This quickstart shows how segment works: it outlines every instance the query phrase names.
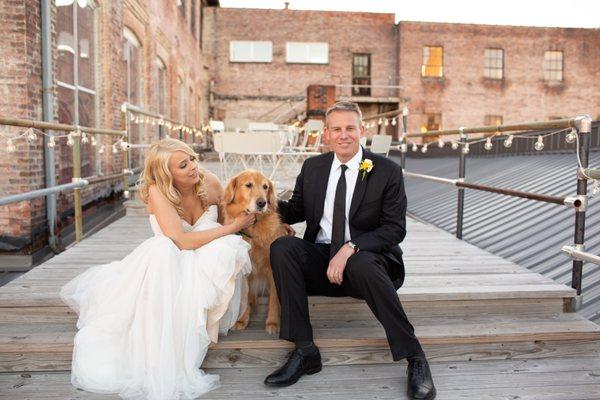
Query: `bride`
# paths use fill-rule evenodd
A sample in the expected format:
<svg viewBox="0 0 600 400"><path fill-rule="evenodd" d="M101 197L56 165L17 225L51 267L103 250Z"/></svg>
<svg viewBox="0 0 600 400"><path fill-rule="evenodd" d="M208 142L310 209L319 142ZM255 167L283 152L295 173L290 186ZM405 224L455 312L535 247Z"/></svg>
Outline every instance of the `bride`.
<svg viewBox="0 0 600 400"><path fill-rule="evenodd" d="M243 279L251 270L247 243L233 234L253 224L254 214L243 215L226 226L218 223L218 209L222 188L216 176L199 169L197 157L191 148L179 140L164 139L150 146L141 180L141 197L147 205L154 236L146 240L122 260L91 268L68 283L61 289L61 298L79 314L73 352L71 382L78 388L97 393L118 393L122 398L162 400L193 399L219 386L219 376L204 373L200 368L211 342L217 342L219 330L224 333L232 327L246 307Z"/></svg>

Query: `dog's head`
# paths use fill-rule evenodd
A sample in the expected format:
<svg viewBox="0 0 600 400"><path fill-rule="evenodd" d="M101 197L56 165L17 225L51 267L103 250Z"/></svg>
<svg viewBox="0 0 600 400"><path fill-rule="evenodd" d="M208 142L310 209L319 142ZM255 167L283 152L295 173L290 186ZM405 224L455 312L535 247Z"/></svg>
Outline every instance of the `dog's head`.
<svg viewBox="0 0 600 400"><path fill-rule="evenodd" d="M236 204L245 211L255 213L264 213L276 211L277 207L277 201L273 182L267 178L260 172L252 170L248 170L239 174L231 179L226 186L223 198L224 205Z"/></svg>

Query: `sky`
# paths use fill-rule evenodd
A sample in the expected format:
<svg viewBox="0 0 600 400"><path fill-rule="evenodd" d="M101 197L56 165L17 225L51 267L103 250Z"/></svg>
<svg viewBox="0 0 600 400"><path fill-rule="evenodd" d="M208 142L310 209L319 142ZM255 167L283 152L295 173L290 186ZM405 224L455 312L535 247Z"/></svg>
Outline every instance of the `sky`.
<svg viewBox="0 0 600 400"><path fill-rule="evenodd" d="M531 26L600 28L600 0L459 0L424 0L403 1L381 0L289 0L289 9L298 9L353 11L382 12L396 13L396 21L415 21L467 23ZM265 8L282 9L284 5L284 0L220 0L221 7Z"/></svg>

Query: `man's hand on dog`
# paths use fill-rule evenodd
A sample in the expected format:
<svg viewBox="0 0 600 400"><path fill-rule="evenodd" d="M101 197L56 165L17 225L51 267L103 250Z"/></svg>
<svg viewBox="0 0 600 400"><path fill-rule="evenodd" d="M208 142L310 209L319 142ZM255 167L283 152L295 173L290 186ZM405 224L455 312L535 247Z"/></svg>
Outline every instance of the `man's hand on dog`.
<svg viewBox="0 0 600 400"><path fill-rule="evenodd" d="M296 232L289 224L283 224L284 228L285 228L286 236L295 236Z"/></svg>
<svg viewBox="0 0 600 400"><path fill-rule="evenodd" d="M330 282L341 285L343 280L343 273L347 263L348 258L355 253L354 249L344 244L336 254L330 261L327 271L327 276Z"/></svg>

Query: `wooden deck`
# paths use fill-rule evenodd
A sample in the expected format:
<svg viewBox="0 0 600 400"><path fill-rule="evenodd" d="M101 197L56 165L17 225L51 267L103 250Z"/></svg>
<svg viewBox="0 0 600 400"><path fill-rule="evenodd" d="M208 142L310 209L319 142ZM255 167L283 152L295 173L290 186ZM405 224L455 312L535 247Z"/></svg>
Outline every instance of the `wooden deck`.
<svg viewBox="0 0 600 400"><path fill-rule="evenodd" d="M399 295L431 362L439 399L600 399L600 327L574 313L565 312L565 306L575 294L573 290L459 240L437 228L409 219L407 238L403 246L408 277ZM247 330L230 333L210 350L203 367L221 375L223 387L205 397L211 399L262 399L266 398L297 399L404 399L406 386L405 363L392 363L383 331L364 303L355 299L314 297L310 299L311 315L317 343L320 347L326 366L321 373L303 379L292 387L276 390L262 385L263 378L283 361L291 345L263 332L264 310L254 316ZM68 381L76 316L58 298L59 287L89 266L120 259L151 234L146 215L128 215L0 289L0 399L107 399L112 397L91 394L74 389Z"/></svg>

